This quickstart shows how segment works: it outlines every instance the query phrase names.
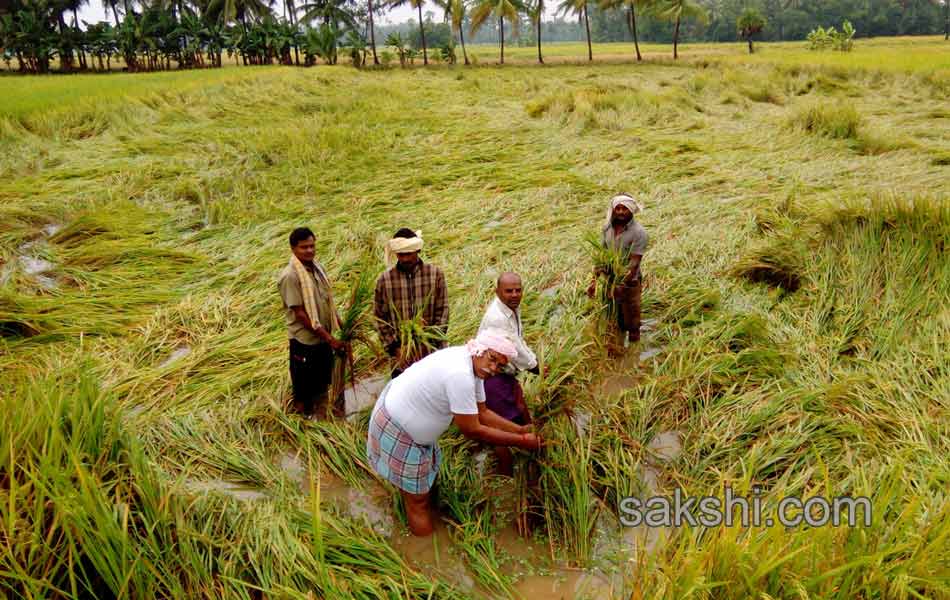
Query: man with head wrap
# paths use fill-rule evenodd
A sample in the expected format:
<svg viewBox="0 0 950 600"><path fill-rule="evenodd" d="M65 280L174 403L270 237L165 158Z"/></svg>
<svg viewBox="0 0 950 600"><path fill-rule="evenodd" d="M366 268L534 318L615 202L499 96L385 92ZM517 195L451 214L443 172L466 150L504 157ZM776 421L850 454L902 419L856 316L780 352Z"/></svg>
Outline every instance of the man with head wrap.
<svg viewBox="0 0 950 600"><path fill-rule="evenodd" d="M386 244L385 253L388 270L384 271L377 280L374 299L374 309L380 338L387 352L394 360L393 378L397 376L410 365L433 351L445 346L444 338L448 324L448 312L447 291L444 275L438 267L423 262L419 255L423 247L423 241L420 234L404 227ZM421 315L421 325L432 335L431 339L422 340L412 339L414 348L403 348L400 332L400 323L409 321Z"/></svg>
<svg viewBox="0 0 950 600"><path fill-rule="evenodd" d="M484 380L498 373L517 352L514 344L501 332L485 331L463 346L450 347L430 354L407 368L401 376L390 381L377 400L370 419L367 443L368 463L379 475L399 488L404 501L410 529L415 536L431 535L433 526L429 511L430 491L438 472L441 459L438 439L453 422L466 437L491 444L536 449L540 447L540 438L527 426L517 425L499 416L485 406Z"/></svg>
<svg viewBox="0 0 950 600"><path fill-rule="evenodd" d="M625 332L630 342L638 342L640 337L641 297L641 260L648 244L648 236L644 228L635 220L634 215L643 209L629 194L619 194L611 199L602 228L602 242L605 247L619 251L628 257L629 261L627 271L617 282L614 292L614 297L618 305L618 323L621 333ZM595 268L594 277L587 291L592 298L596 292L597 279L605 273Z"/></svg>

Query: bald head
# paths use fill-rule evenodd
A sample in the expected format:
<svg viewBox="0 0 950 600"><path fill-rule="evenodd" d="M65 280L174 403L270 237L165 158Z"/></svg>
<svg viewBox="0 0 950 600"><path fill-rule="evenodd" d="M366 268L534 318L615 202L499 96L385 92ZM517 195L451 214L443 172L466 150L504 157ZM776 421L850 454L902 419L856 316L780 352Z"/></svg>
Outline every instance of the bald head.
<svg viewBox="0 0 950 600"><path fill-rule="evenodd" d="M500 301L514 311L519 308L522 298L523 293L521 277L517 274L512 272L505 272L500 275L497 281L496 288L496 294Z"/></svg>

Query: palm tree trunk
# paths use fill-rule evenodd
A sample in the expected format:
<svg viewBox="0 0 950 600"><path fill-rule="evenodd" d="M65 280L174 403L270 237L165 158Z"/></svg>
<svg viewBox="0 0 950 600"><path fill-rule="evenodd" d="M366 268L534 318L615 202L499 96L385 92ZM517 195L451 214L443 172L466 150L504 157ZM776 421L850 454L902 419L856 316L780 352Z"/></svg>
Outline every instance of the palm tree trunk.
<svg viewBox="0 0 950 600"><path fill-rule="evenodd" d="M56 14L58 22L61 43L65 45L61 46L63 51L60 56L61 62L61 68L63 72L72 72L72 49L66 44L66 24L61 11Z"/></svg>
<svg viewBox="0 0 950 600"><path fill-rule="evenodd" d="M499 25L500 37L500 64L504 65L504 20L502 15L499 18L500 27Z"/></svg>
<svg viewBox="0 0 950 600"><path fill-rule="evenodd" d="M637 25L636 20L635 9L635 5L631 3L630 8L630 25L634 41L637 61L642 61L642 58L639 46L638 39Z"/></svg>
<svg viewBox="0 0 950 600"><path fill-rule="evenodd" d="M587 38L588 48L589 61L592 61L592 52L591 37L589 19L588 9L588 5L585 1L584 10L584 15L586 31Z"/></svg>
<svg viewBox="0 0 950 600"><path fill-rule="evenodd" d="M424 65L428 65L427 54L427 50L425 36L424 26L421 9L422 1L420 0L417 7L419 16L421 38L424 58Z"/></svg>
<svg viewBox="0 0 950 600"><path fill-rule="evenodd" d="M539 64L544 64L541 48L541 26L542 24L541 19L542 15L540 10L537 15L536 23L537 35L537 46L538 60Z"/></svg>
<svg viewBox="0 0 950 600"><path fill-rule="evenodd" d="M115 21L115 22L117 28L119 24L119 20L116 3L114 2L110 2L110 4L113 14Z"/></svg>
<svg viewBox="0 0 950 600"><path fill-rule="evenodd" d="M373 7L372 0L368 0L369 31L370 35L369 34L373 57L374 65L380 65L375 44L375 38L373 14Z"/></svg>
<svg viewBox="0 0 950 600"><path fill-rule="evenodd" d="M463 34L464 27L464 23L462 23L459 28L459 33L461 45L463 50L464 63L467 67L470 64L467 55L464 39L464 32Z"/></svg>
<svg viewBox="0 0 950 600"><path fill-rule="evenodd" d="M747 38L748 41L748 45L749 53L752 54L754 53L753 44L753 42L751 36Z"/></svg>
<svg viewBox="0 0 950 600"><path fill-rule="evenodd" d="M678 39L680 27L680 16L677 16L675 24L673 39L674 59L678 59Z"/></svg>
<svg viewBox="0 0 950 600"><path fill-rule="evenodd" d="M85 52L81 45L78 50L80 66L81 70L87 70L88 68ZM72 7L72 11L74 19L74 25L77 29L79 27L78 22L78 12L76 7Z"/></svg>
<svg viewBox="0 0 950 600"><path fill-rule="evenodd" d="M131 13L130 7L129 4L129 0L123 0L123 3L125 11L125 17L127 18Z"/></svg>

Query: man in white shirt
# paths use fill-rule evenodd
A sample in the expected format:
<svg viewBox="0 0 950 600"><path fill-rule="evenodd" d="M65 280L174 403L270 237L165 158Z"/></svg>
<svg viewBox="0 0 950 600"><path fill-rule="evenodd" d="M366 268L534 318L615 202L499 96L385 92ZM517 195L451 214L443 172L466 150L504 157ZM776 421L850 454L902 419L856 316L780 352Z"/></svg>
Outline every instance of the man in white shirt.
<svg viewBox="0 0 950 600"><path fill-rule="evenodd" d="M425 536L432 534L433 525L429 511L430 493L442 459L437 440L453 422L466 437L496 445L513 445L528 449L539 449L541 439L526 426L520 426L498 416L486 407L483 380L497 373L516 353L514 346L502 333L484 332L463 346L450 347L433 353L414 363L386 386L376 403L370 421L367 442L367 462L379 475L399 488L404 501L410 529L414 535Z"/></svg>
<svg viewBox="0 0 950 600"><path fill-rule="evenodd" d="M489 305L480 325L479 332L492 330L502 332L512 341L517 352L499 374L485 380L486 406L496 414L518 425L527 425L532 422L517 375L520 370L538 374L538 362L536 356L524 341L520 310L520 305L523 295L523 287L521 278L517 273L507 272L499 276L496 286L495 296ZM506 446L496 446L495 452L499 473L509 476L513 474L511 452Z"/></svg>

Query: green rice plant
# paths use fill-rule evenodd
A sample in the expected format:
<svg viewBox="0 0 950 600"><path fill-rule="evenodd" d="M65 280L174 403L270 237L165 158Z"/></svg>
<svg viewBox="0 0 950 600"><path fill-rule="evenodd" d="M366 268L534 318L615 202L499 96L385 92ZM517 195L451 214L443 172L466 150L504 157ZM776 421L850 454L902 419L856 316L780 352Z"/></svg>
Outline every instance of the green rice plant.
<svg viewBox="0 0 950 600"><path fill-rule="evenodd" d="M862 126L863 120L860 114L853 105L843 104L826 104L814 104L798 109L788 120L789 127L800 129L807 133L833 139L856 139Z"/></svg>
<svg viewBox="0 0 950 600"><path fill-rule="evenodd" d="M541 435L547 441L540 462L540 483L544 505L544 519L549 536L561 544L572 564L585 565L589 562L593 548L593 534L600 506L591 487L591 464L592 436L578 438L572 423L565 416L548 422Z"/></svg>
<svg viewBox="0 0 950 600"><path fill-rule="evenodd" d="M590 347L591 342L582 342L579 332L554 343L543 342L536 347L538 362L542 370L540 375L526 383L524 390L527 402L534 421L541 424L564 411L571 403L573 399L571 392L578 384L582 384L585 379L584 375L585 351Z"/></svg>
<svg viewBox="0 0 950 600"><path fill-rule="evenodd" d="M761 283L780 288L786 292L793 293L801 287L808 251L806 243L798 235L790 235L784 231L772 236L749 252L733 266L732 274L756 283Z"/></svg>
<svg viewBox="0 0 950 600"><path fill-rule="evenodd" d="M687 327L700 323L720 304L721 294L717 289L704 285L691 278L678 278L671 281L670 286L662 298L656 301L656 309L662 313L661 320L666 323L676 323L682 326Z"/></svg>
<svg viewBox="0 0 950 600"><path fill-rule="evenodd" d="M424 316L425 308L431 298L431 292L413 316L407 319L399 319L396 328L396 336L399 343L399 349L401 360L400 368L406 364L413 362L423 355L439 347L447 339L443 327L426 323ZM393 314L398 314L394 306L390 308Z"/></svg>
<svg viewBox="0 0 950 600"><path fill-rule="evenodd" d="M858 135L854 144L855 150L862 155L869 155L874 156L905 149L910 149L915 147L915 143L908 138L891 132L877 131L870 131L863 129Z"/></svg>
<svg viewBox="0 0 950 600"><path fill-rule="evenodd" d="M498 549L494 542L494 535L499 528L499 522L486 485L483 479L471 465L472 442L462 436L454 436L440 441L443 457L438 476L436 496L438 506L449 519L452 525L451 534L477 581L494 593L513 597L511 578L502 572Z"/></svg>
<svg viewBox="0 0 950 600"><path fill-rule="evenodd" d="M375 284L375 278L368 264L357 264L354 269L358 274L352 285L347 304L342 313L337 338L346 344L346 352L343 359L335 361L330 396L335 404L341 401L346 383L348 371L351 385L356 386L356 373L353 349L353 345L357 343L373 347L375 343L373 323L371 313Z"/></svg>
<svg viewBox="0 0 950 600"><path fill-rule="evenodd" d="M303 444L315 448L323 465L350 486L356 488L364 488L367 476L376 477L375 473L366 463L365 455L366 437L365 430L359 429L347 422L340 420L318 421L310 422L300 428L297 439Z"/></svg>
<svg viewBox="0 0 950 600"><path fill-rule="evenodd" d="M868 39L853 53L812 53L797 44L769 44L752 57L729 45L697 45L679 66L649 58L662 47L645 47L647 63L634 74L619 60L630 50L602 44L603 65L557 65L587 51L583 45L552 45L545 69L406 70L366 71L329 67L308 71L281 68L100 77L10 79L0 106L0 293L7 330L0 338L0 499L0 597L338 598L504 596L501 517L487 496L493 479L475 476L467 443L451 432L444 444L460 444L439 509L454 522L451 537L480 582L474 592L458 592L451 574L421 575L392 544L325 499L307 495L273 466L287 449L311 455L319 473L341 474L347 485L365 485L365 415L330 427L289 418L280 409L287 392L286 332L274 280L287 258L286 235L297 224L316 227L318 254L345 301L358 274L346 271L378 248L385 231L409 223L426 231L426 257L445 271L452 318L446 342L459 344L475 331L497 271L523 273L525 333L549 373L524 380L526 395L547 446L538 453L516 452L518 511L551 556L526 559L536 569L575 555L589 524L580 513L614 509L619 495L643 492L637 473L645 447L658 432L679 431L683 454L656 467L664 484L696 496L763 485L768 505L787 495L869 494L876 509L872 528L683 529L624 568L642 597L946 597L946 543L948 344L947 180L939 161L950 120L936 116L945 106L947 56L940 39ZM659 321L641 343L663 351L651 360L602 361L581 288L590 273L590 253L575 232L596 227L605 198L616 189L637 189L651 198L644 317ZM841 143L823 143L821 134L775 135L777 109L738 93L763 81L787 99L806 89L829 101L847 95L867 121ZM791 294L728 276L736 264L755 257L774 282L794 272L800 286ZM253 499L192 486L220 476L267 487ZM21 255L53 262L56 289L44 289L24 270ZM621 394L602 398L603 378L621 375L636 383ZM578 438L568 419L571 411L591 413L595 426ZM372 348L353 348L356 370L375 367ZM537 119L523 119L527 102L551 98ZM532 60L531 48L513 49L512 62ZM705 102L724 95L734 106Z"/></svg>
<svg viewBox="0 0 950 600"><path fill-rule="evenodd" d="M616 292L623 279L629 271L629 252L604 245L599 235L589 232L584 239L596 272L603 278L603 283L598 286L597 300L603 323L612 323L616 321L619 309L615 297Z"/></svg>

